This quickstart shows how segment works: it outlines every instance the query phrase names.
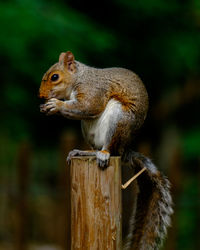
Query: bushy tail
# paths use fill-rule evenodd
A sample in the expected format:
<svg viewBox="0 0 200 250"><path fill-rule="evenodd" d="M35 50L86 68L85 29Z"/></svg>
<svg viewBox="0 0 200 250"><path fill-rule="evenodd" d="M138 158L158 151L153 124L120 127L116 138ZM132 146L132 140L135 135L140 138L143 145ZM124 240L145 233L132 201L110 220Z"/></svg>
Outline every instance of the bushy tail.
<svg viewBox="0 0 200 250"><path fill-rule="evenodd" d="M133 151L129 151L129 152L125 157L125 161L129 161L136 171L136 172L144 167L148 168L137 178L138 185L140 190L137 199L137 204L136 213L132 217L129 227L129 233L125 241L124 245L123 250L156 250L160 248L162 242L165 237L167 232L167 228L170 224L170 217L173 212L172 205L172 199L170 193L170 184L167 178L158 171L156 167L149 158L146 157L139 153Z"/></svg>

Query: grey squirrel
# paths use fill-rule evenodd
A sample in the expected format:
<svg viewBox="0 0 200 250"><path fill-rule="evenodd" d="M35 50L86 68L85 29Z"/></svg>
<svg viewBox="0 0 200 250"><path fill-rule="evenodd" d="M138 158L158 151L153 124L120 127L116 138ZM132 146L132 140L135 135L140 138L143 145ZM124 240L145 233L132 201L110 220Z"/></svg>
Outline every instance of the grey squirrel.
<svg viewBox="0 0 200 250"><path fill-rule="evenodd" d="M170 224L170 217L172 213L172 201L170 193L170 184L166 177L160 173L150 159L132 150L131 141L133 136L141 126L145 120L148 108L148 94L141 80L136 74L129 70L121 68L111 68L99 69L87 66L75 60L74 56L72 52L60 53L59 61L55 64L44 74L39 92L39 97L47 99L46 103L41 105L40 110L48 115L59 114L67 118L81 120L83 136L92 149L88 151L74 150L69 153L68 158L68 162L73 156L80 155L92 155L96 156L98 165L102 168L107 167L109 161L110 155L121 155L123 163L129 163L135 171L139 170L144 167L148 168L136 181L137 188L135 190L135 201L133 205L133 212L129 224L129 231L127 235L124 239L123 249L145 250L158 249L167 233L167 228Z"/></svg>

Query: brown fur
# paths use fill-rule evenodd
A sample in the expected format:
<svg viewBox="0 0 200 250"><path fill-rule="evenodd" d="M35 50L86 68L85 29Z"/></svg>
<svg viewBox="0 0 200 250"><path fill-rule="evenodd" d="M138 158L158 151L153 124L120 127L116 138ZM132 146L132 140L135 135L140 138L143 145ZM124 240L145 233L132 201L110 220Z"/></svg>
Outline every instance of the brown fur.
<svg viewBox="0 0 200 250"><path fill-rule="evenodd" d="M132 110L133 112L137 111L135 110L136 104L135 106L135 102L134 98L133 100L130 100L129 97L128 99L126 95L123 95L123 93L118 93L112 92L110 96L110 98L114 98L115 99L121 103L122 103L124 111L127 111Z"/></svg>

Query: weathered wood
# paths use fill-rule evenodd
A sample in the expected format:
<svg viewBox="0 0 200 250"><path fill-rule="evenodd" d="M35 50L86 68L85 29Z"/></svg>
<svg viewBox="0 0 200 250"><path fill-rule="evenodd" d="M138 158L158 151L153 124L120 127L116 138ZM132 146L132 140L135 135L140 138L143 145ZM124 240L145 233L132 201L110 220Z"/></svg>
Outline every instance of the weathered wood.
<svg viewBox="0 0 200 250"><path fill-rule="evenodd" d="M112 250L120 250L122 242L121 241L121 178L120 157L111 157L109 167L104 170L101 169L97 166L95 157L76 157L72 159L70 168L71 184L71 250L103 250L107 249Z"/></svg>

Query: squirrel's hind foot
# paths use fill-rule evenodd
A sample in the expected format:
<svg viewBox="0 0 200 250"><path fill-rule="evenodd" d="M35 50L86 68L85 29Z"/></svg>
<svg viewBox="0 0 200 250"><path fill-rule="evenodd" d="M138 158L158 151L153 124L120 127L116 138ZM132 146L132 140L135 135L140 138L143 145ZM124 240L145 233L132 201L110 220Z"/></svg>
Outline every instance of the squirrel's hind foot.
<svg viewBox="0 0 200 250"><path fill-rule="evenodd" d="M102 151L96 151L96 153L97 163L100 168L105 169L107 167L108 167L110 157L110 153L108 151L104 150Z"/></svg>
<svg viewBox="0 0 200 250"><path fill-rule="evenodd" d="M105 150L99 151L98 150L84 151L76 149L70 151L67 157L67 163L70 164L71 160L74 156L96 156L97 160L97 163L99 167L104 169L105 168L108 166L109 162L110 154L109 152Z"/></svg>

